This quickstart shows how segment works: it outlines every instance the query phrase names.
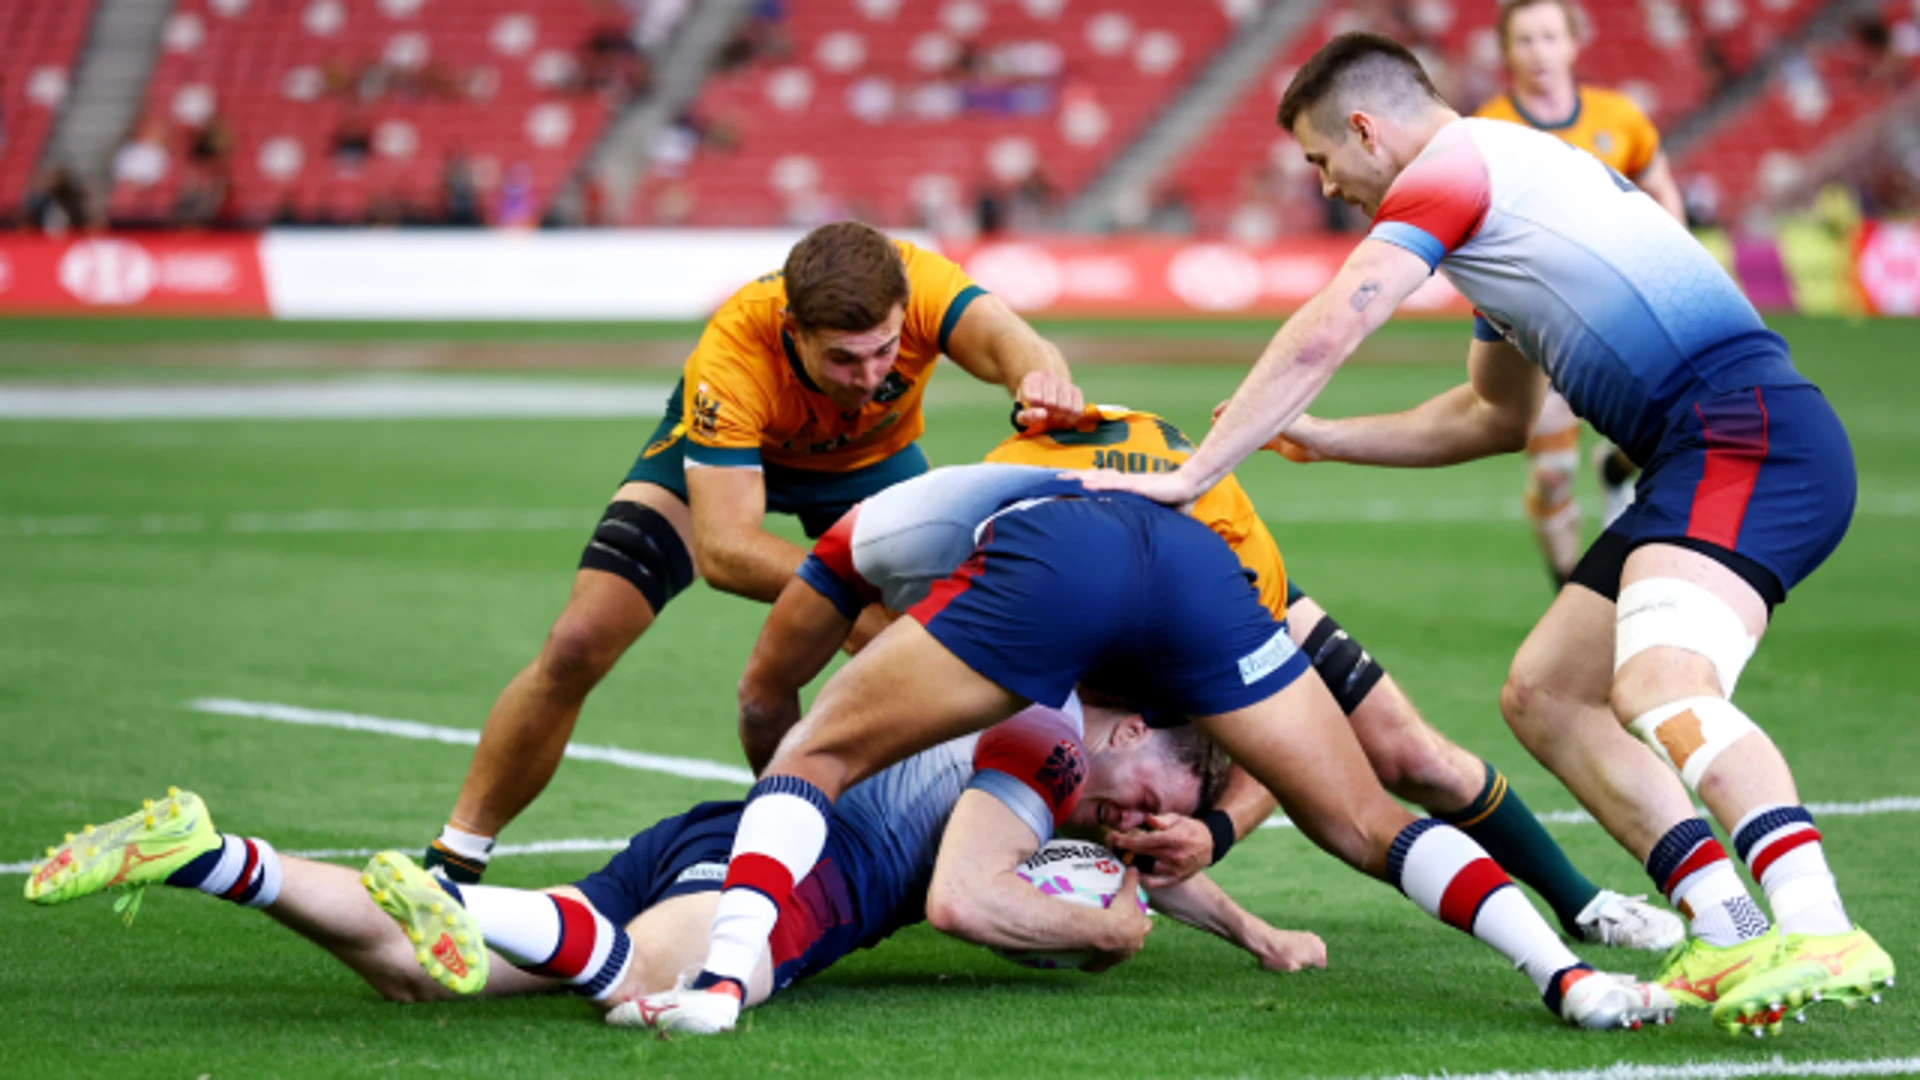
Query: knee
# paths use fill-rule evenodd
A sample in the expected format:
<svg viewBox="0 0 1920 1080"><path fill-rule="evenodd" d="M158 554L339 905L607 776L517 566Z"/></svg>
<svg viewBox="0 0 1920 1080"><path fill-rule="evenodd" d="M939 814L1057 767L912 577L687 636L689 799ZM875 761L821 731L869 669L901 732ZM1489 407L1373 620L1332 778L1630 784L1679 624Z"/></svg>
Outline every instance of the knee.
<svg viewBox="0 0 1920 1080"><path fill-rule="evenodd" d="M1411 730L1398 730L1385 742L1367 746L1368 755L1381 784L1398 797L1425 805L1437 794L1450 794L1461 785L1437 738L1422 738L1422 733Z"/></svg>
<svg viewBox="0 0 1920 1080"><path fill-rule="evenodd" d="M540 658L541 669L549 682L563 691L585 695L606 674L623 650L616 634L593 618L568 612L563 614L551 631Z"/></svg>
<svg viewBox="0 0 1920 1080"><path fill-rule="evenodd" d="M1540 672L1516 664L1510 671L1500 693L1500 706L1503 717L1512 731L1524 742L1540 731L1551 708L1549 701L1552 691Z"/></svg>

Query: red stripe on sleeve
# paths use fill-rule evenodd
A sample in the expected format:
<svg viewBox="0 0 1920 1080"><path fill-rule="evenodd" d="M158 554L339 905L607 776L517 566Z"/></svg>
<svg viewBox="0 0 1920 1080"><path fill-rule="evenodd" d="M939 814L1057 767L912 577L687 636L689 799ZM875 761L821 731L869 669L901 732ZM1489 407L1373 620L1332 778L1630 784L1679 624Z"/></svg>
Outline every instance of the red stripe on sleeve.
<svg viewBox="0 0 1920 1080"><path fill-rule="evenodd" d="M1457 873L1448 884L1439 905L1439 917L1448 924L1471 934L1473 921L1485 899L1498 888L1510 884L1509 878L1491 858L1483 857L1471 861Z"/></svg>
<svg viewBox="0 0 1920 1080"><path fill-rule="evenodd" d="M1699 404L1693 406L1707 444L1706 459L1700 479L1696 486L1686 536L1731 550L1735 549L1747 508L1768 449L1768 417L1759 387L1752 390L1757 413L1719 418L1711 427Z"/></svg>
<svg viewBox="0 0 1920 1080"><path fill-rule="evenodd" d="M1806 844L1819 842L1822 838L1817 828L1807 827L1791 834L1766 846L1752 861L1751 871L1755 879L1760 879L1765 875L1766 871L1777 859L1795 849Z"/></svg>

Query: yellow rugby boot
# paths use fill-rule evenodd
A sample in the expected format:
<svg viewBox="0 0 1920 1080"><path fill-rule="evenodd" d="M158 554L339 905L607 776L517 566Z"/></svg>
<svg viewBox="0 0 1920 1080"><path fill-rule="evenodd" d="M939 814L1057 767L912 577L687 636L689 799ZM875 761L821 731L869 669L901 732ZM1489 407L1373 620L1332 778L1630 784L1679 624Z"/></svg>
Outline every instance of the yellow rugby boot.
<svg viewBox="0 0 1920 1080"><path fill-rule="evenodd" d="M421 869L409 856L393 850L375 854L361 874L361 883L378 906L398 923L414 947L416 961L430 977L453 992L464 995L477 993L487 982L490 955L476 922L464 907L443 889L438 880Z"/></svg>
<svg viewBox="0 0 1920 1080"><path fill-rule="evenodd" d="M1839 1002L1852 1009L1863 1002L1879 1004L1882 990L1894 985L1895 967L1892 959L1866 931L1856 928L1848 933L1827 935L1788 934L1768 962L1740 981L1737 987L1723 991L1713 1010L1714 1023L1729 1033L1778 1034L1786 1015L1802 1019L1801 1009L1818 1002Z"/></svg>
<svg viewBox="0 0 1920 1080"><path fill-rule="evenodd" d="M77 834L69 833L61 846L47 848L46 857L33 866L23 891L27 900L44 905L60 904L110 890L136 889L125 905L129 922L137 906L138 893L148 885L164 883L169 876L201 855L220 846L221 839L202 800L193 793L170 787L165 798L145 800L142 809L102 826L87 825Z"/></svg>
<svg viewBox="0 0 1920 1080"><path fill-rule="evenodd" d="M1669 952L1662 970L1653 980L1683 1008L1711 1008L1733 989L1770 962L1779 945L1778 930L1770 929L1766 934L1730 947L1715 946L1696 938L1685 940Z"/></svg>

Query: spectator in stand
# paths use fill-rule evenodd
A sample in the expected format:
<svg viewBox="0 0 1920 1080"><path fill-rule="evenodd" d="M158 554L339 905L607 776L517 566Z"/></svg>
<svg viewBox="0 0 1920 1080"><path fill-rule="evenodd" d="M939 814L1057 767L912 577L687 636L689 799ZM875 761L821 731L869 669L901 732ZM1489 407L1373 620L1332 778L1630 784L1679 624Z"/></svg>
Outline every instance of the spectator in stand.
<svg viewBox="0 0 1920 1080"><path fill-rule="evenodd" d="M595 5L601 13L582 46L584 82L586 88L605 96L611 104L617 105L644 91L649 75L647 63L634 39L631 20L618 5L607 0L601 0Z"/></svg>
<svg viewBox="0 0 1920 1080"><path fill-rule="evenodd" d="M668 45L679 22L688 9L689 0L638 0L640 6L635 22L635 41L646 55L657 58Z"/></svg>
<svg viewBox="0 0 1920 1080"><path fill-rule="evenodd" d="M441 178L442 200L442 220L446 225L458 227L476 227L484 224L481 208L479 185L471 162L460 145L456 144L449 152L444 163Z"/></svg>
<svg viewBox="0 0 1920 1080"><path fill-rule="evenodd" d="M90 228L94 222L90 201L84 187L76 176L63 166L41 171L28 187L24 204L26 226L52 236L61 236L70 231Z"/></svg>
<svg viewBox="0 0 1920 1080"><path fill-rule="evenodd" d="M1191 235L1195 230L1194 216L1186 195L1182 189L1175 187L1161 192L1150 209L1145 227L1150 232L1172 235Z"/></svg>
<svg viewBox="0 0 1920 1080"><path fill-rule="evenodd" d="M134 137L121 146L114 156L112 167L113 185L142 189L151 188L165 178L169 165L169 157L166 145L169 125L162 117L148 117L140 124Z"/></svg>
<svg viewBox="0 0 1920 1080"><path fill-rule="evenodd" d="M370 154L372 149L372 129L363 111L357 108L350 108L342 118L332 137L330 151L336 165L349 170L356 170Z"/></svg>
<svg viewBox="0 0 1920 1080"><path fill-rule="evenodd" d="M223 165L193 161L185 172L173 207L172 224L182 228L207 228L230 221L229 189L230 185Z"/></svg>
<svg viewBox="0 0 1920 1080"><path fill-rule="evenodd" d="M975 215L978 235L984 238L990 238L999 234L1003 228L1005 213L1005 209L1002 195L991 186L983 185L977 190L975 201Z"/></svg>
<svg viewBox="0 0 1920 1080"><path fill-rule="evenodd" d="M538 225L539 217L533 186L531 169L525 163L516 163L507 169L501 183L493 220L499 227L523 229Z"/></svg>

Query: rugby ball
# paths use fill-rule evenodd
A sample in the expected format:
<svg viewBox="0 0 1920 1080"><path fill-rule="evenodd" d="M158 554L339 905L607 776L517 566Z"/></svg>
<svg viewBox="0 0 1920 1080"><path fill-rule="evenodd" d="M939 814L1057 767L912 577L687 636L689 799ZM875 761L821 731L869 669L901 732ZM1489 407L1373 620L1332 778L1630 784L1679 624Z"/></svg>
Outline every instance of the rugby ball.
<svg viewBox="0 0 1920 1080"><path fill-rule="evenodd" d="M1049 842L1018 867L1014 873L1044 894L1059 900L1092 908L1105 908L1113 904L1126 870L1117 855L1100 844L1080 840L1056 839ZM995 954L1022 966L1039 969L1079 969L1095 956L1091 950L1061 951L994 949ZM1148 899L1144 889L1136 889L1135 900L1143 914L1148 911Z"/></svg>

